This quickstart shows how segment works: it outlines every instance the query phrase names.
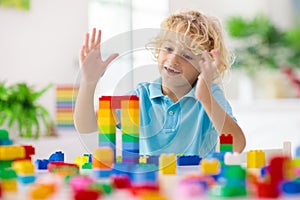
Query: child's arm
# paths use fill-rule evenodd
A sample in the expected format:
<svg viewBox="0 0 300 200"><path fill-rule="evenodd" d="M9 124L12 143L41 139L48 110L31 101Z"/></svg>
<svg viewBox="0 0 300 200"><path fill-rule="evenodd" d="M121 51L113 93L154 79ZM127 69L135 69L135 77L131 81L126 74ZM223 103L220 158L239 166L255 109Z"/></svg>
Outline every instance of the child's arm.
<svg viewBox="0 0 300 200"><path fill-rule="evenodd" d="M83 77L80 86L78 94L76 101L74 113L74 120L75 126L78 132L83 133L89 133L97 131L97 117L95 113L94 106L94 92L99 78L103 76L107 67L111 61L115 59L119 54L112 54L106 61L102 60L100 48L101 38L101 32L99 29L96 37L96 30L94 27L92 34L91 39L89 33L86 34L84 44L82 47L80 54L80 63Z"/></svg>
<svg viewBox="0 0 300 200"><path fill-rule="evenodd" d="M246 143L245 137L242 130L239 126L226 112L219 104L216 100L212 94L211 89L211 85L215 75L217 72L217 66L219 66L219 54L218 50L214 50L210 53L212 53L214 58L213 62L206 51L204 54L204 58L199 62L201 70L197 84L196 91L196 98L200 101L211 120L216 129L220 133L231 133L233 137L233 150L236 152L242 152L245 147Z"/></svg>

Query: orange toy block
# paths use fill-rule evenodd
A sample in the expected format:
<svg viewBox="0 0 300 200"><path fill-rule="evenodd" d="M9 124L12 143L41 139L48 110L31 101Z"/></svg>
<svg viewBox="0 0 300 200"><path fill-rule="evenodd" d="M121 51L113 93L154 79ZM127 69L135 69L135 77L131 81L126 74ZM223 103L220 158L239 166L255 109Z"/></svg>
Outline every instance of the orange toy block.
<svg viewBox="0 0 300 200"><path fill-rule="evenodd" d="M168 154L170 155L165 154L161 154L159 158L159 169L161 174L176 174L176 160L177 156L174 154Z"/></svg>
<svg viewBox="0 0 300 200"><path fill-rule="evenodd" d="M111 169L114 163L114 151L109 147L103 147L96 149L93 153L92 164L93 168L104 169Z"/></svg>
<svg viewBox="0 0 300 200"><path fill-rule="evenodd" d="M251 150L247 152L247 168L260 168L264 166L265 166L266 162L265 152L261 150Z"/></svg>
<svg viewBox="0 0 300 200"><path fill-rule="evenodd" d="M218 174L220 171L220 164L219 160L218 160L214 158L212 159L202 159L201 164L200 162L201 171L203 174L212 175Z"/></svg>

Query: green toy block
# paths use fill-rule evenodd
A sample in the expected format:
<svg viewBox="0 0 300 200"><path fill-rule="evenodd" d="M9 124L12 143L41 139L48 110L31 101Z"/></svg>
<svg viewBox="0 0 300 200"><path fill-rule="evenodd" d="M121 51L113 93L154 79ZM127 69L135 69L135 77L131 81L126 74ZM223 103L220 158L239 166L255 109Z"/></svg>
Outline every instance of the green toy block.
<svg viewBox="0 0 300 200"><path fill-rule="evenodd" d="M81 168L84 169L92 169L92 163L87 163L83 164Z"/></svg>
<svg viewBox="0 0 300 200"><path fill-rule="evenodd" d="M6 169L7 168L11 168L12 166L12 161L10 160L3 160L1 161L0 162L0 170Z"/></svg>
<svg viewBox="0 0 300 200"><path fill-rule="evenodd" d="M245 196L247 195L247 191L245 187L231 186L219 185L215 185L210 189L209 193L211 196L220 197L230 197Z"/></svg>
<svg viewBox="0 0 300 200"><path fill-rule="evenodd" d="M122 126L122 133L132 134L133 133L139 133L139 126L134 125L132 126Z"/></svg>
<svg viewBox="0 0 300 200"><path fill-rule="evenodd" d="M99 125L98 128L99 133L103 133L107 134L110 133L111 134L116 133L116 127L114 126L109 126Z"/></svg>
<svg viewBox="0 0 300 200"><path fill-rule="evenodd" d="M7 130L3 129L0 129L0 140L3 139L9 139L9 135Z"/></svg>
<svg viewBox="0 0 300 200"><path fill-rule="evenodd" d="M220 144L220 152L232 152L233 151L233 147L232 144Z"/></svg>
<svg viewBox="0 0 300 200"><path fill-rule="evenodd" d="M0 173L0 179L7 180L13 179L17 178L17 175L15 171L11 169L3 169L5 170L1 170Z"/></svg>
<svg viewBox="0 0 300 200"><path fill-rule="evenodd" d="M102 133L98 134L98 137L99 141L106 142L115 142L116 140L116 135L114 134L105 134Z"/></svg>
<svg viewBox="0 0 300 200"><path fill-rule="evenodd" d="M139 140L139 134L129 134L123 133L122 136L122 141L125 142L138 142Z"/></svg>

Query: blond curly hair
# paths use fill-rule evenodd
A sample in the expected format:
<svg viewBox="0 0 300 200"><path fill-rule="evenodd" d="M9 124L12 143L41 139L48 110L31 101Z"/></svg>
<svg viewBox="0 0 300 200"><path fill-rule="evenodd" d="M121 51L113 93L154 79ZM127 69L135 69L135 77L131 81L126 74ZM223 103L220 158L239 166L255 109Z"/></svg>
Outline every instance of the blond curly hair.
<svg viewBox="0 0 300 200"><path fill-rule="evenodd" d="M170 32L176 33L176 39L181 43L187 48L191 50L195 55L200 55L205 50L209 52L213 49L219 49L220 53L221 61L221 65L218 71L223 75L226 70L230 67L232 57L231 56L225 45L221 23L217 18L205 15L195 10L191 10L189 11L181 11L181 12L172 14L161 23L161 32L155 37L153 41L149 42L146 46L146 48L152 50L153 55L157 59L161 46Z"/></svg>

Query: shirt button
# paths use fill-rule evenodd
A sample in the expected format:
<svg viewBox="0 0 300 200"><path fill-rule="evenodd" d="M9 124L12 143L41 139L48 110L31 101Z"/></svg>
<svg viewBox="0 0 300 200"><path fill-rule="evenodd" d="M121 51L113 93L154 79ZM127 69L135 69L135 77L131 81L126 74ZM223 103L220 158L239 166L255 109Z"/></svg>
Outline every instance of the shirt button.
<svg viewBox="0 0 300 200"><path fill-rule="evenodd" d="M173 111L169 111L169 115L173 115L175 113Z"/></svg>

